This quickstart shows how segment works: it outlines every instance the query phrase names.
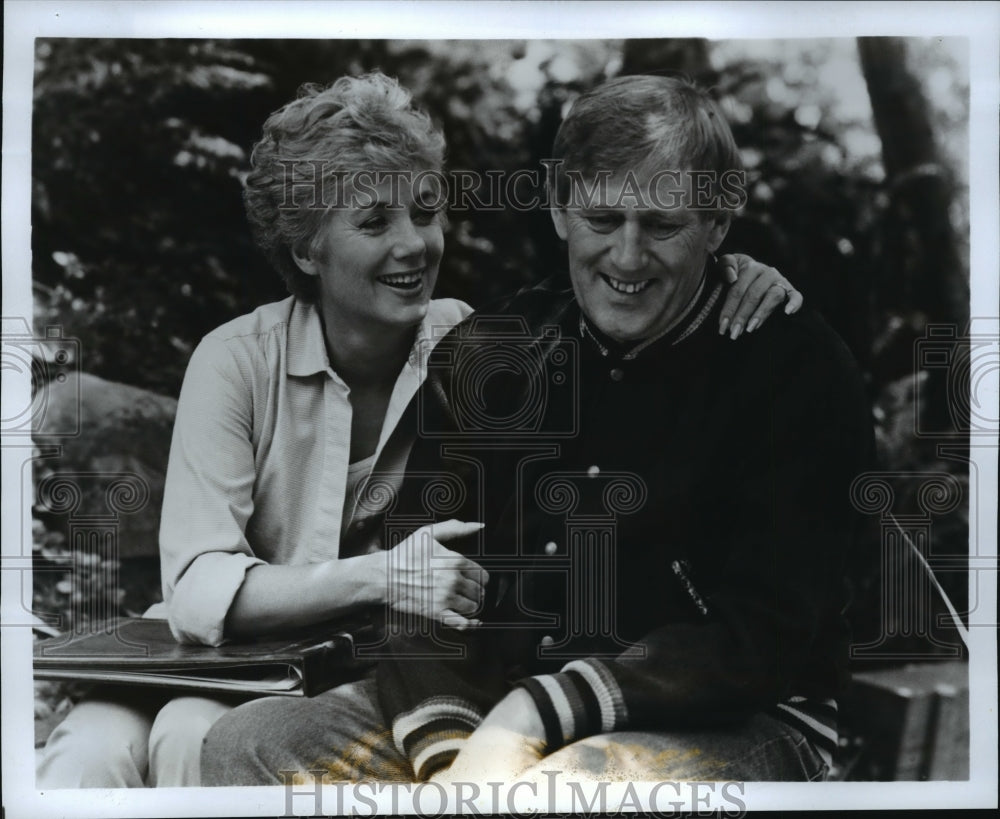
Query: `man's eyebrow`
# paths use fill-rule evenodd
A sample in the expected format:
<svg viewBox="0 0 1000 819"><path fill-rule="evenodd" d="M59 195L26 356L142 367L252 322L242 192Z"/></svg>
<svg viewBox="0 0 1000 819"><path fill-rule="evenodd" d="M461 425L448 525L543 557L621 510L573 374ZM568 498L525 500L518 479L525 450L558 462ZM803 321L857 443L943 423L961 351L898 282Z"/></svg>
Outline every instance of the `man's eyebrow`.
<svg viewBox="0 0 1000 819"><path fill-rule="evenodd" d="M648 221L667 222L674 224L683 224L686 220L682 217L680 217L674 213L660 210L649 210L645 211L640 211L640 219Z"/></svg>

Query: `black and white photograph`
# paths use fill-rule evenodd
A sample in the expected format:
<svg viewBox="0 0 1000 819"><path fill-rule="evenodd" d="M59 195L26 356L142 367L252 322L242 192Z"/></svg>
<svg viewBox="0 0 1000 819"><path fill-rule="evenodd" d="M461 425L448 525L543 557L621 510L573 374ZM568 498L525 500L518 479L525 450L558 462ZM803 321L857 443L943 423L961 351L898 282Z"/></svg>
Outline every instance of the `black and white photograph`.
<svg viewBox="0 0 1000 819"><path fill-rule="evenodd" d="M1000 170L1000 4L559 2L8 2L4 4L3 144L2 677L3 814L19 817L599 814L997 807L997 510L1000 421Z"/></svg>

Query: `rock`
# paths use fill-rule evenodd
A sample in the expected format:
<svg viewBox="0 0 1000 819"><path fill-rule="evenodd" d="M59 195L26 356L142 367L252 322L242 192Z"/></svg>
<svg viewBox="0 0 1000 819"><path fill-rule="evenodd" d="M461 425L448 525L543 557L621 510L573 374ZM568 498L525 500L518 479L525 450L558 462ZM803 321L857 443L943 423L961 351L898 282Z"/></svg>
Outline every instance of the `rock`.
<svg viewBox="0 0 1000 819"><path fill-rule="evenodd" d="M159 518L173 422L177 403L175 399L85 373L69 374L62 382L52 381L46 387L44 428L32 438L43 454L35 463L33 478L36 508L64 519L67 529L84 527L99 534L96 542L117 528L119 557L157 556ZM78 416L79 435L59 436L48 432L75 430Z"/></svg>

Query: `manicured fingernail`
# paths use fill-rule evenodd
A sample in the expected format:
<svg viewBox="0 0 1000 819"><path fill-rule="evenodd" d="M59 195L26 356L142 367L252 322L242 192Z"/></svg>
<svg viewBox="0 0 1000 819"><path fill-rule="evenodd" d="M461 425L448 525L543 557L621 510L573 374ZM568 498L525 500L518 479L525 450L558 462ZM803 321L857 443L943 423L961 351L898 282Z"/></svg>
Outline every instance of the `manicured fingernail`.
<svg viewBox="0 0 1000 819"><path fill-rule="evenodd" d="M720 326L719 333L720 335L724 335L729 325L730 321L729 317L723 317L720 322Z"/></svg>
<svg viewBox="0 0 1000 819"><path fill-rule="evenodd" d="M759 323L757 318L752 318L749 322L746 329L749 334L757 327Z"/></svg>
<svg viewBox="0 0 1000 819"><path fill-rule="evenodd" d="M741 333L743 328L741 323L737 322L732 325L732 328L730 334L731 340L737 339Z"/></svg>

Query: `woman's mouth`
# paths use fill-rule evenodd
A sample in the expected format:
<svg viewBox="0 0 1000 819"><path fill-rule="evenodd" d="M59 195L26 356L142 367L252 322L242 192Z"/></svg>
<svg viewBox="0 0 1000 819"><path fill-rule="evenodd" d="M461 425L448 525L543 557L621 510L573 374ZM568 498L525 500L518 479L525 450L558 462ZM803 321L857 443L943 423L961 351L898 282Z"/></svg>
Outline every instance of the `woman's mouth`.
<svg viewBox="0 0 1000 819"><path fill-rule="evenodd" d="M401 291L412 291L418 289L421 285L423 281L423 268L419 271L404 273L386 275L377 277L378 281L385 285Z"/></svg>
<svg viewBox="0 0 1000 819"><path fill-rule="evenodd" d="M652 278L633 282L623 280L612 277L606 274L600 273L600 277L604 280L607 285L617 293L633 295L643 291L654 281Z"/></svg>

